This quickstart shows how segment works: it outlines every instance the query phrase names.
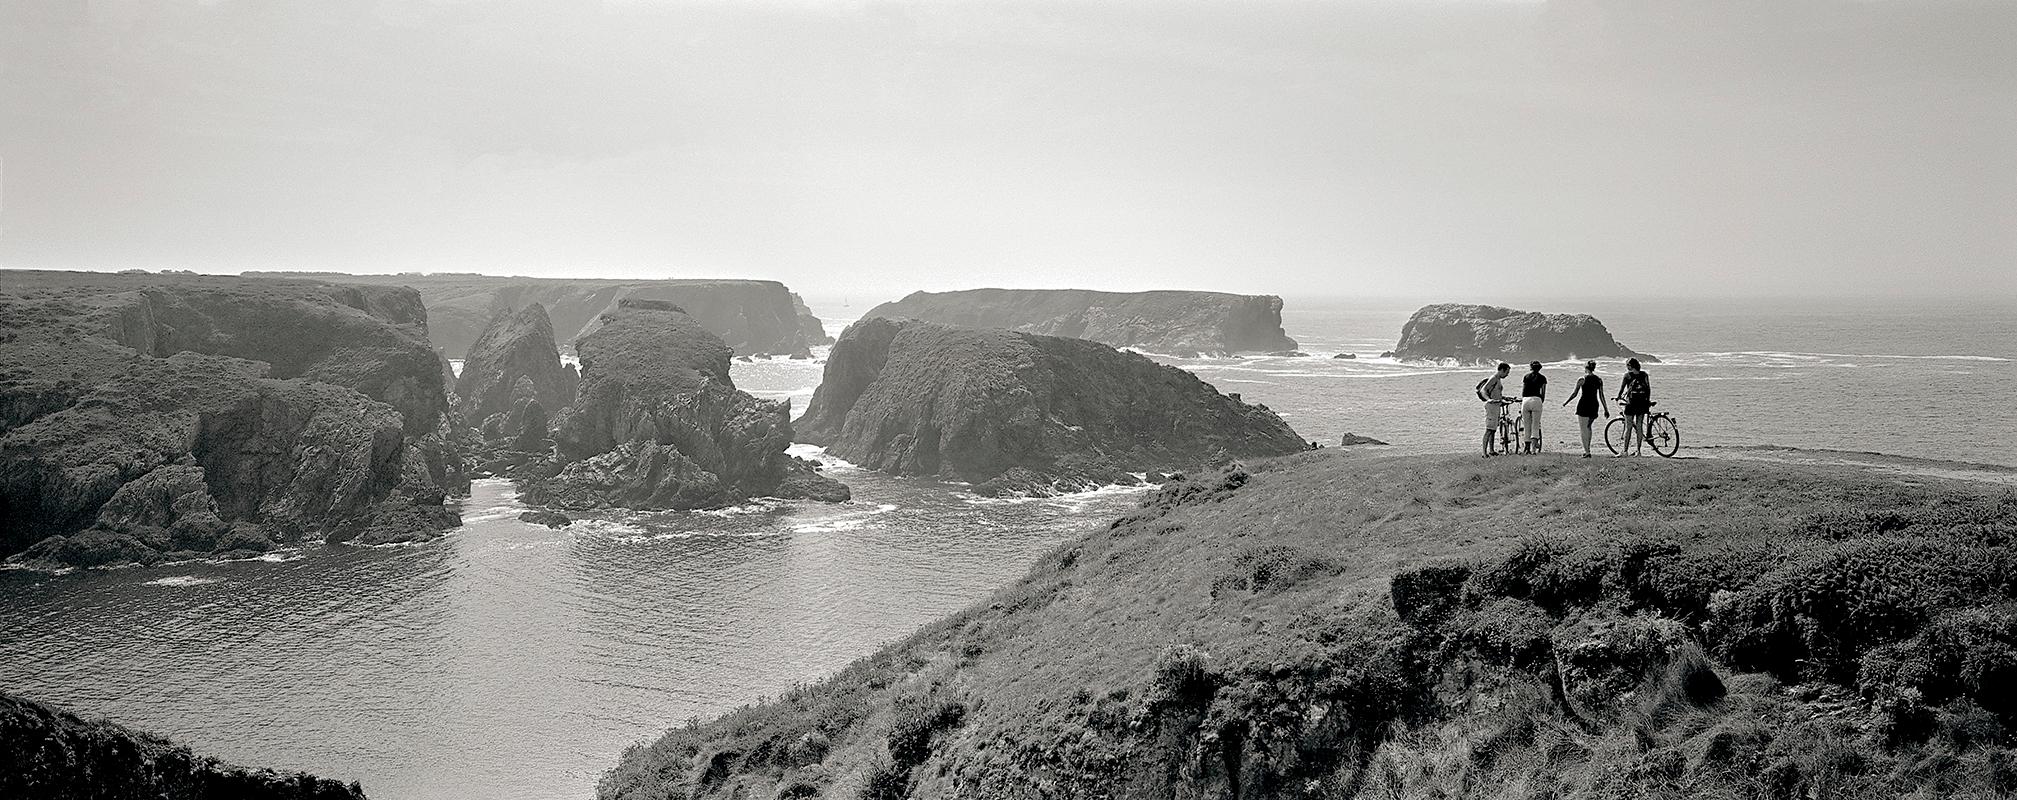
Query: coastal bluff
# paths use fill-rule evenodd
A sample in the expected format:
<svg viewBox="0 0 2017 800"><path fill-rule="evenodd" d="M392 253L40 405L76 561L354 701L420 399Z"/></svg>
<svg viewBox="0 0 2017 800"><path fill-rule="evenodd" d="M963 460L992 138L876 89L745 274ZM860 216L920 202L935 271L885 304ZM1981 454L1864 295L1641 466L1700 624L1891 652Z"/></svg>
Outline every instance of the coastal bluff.
<svg viewBox="0 0 2017 800"><path fill-rule="evenodd" d="M1541 361L1545 363L1576 359L1636 357L1643 362L1654 363L1658 358L1634 351L1617 341L1603 323L1589 314L1551 314L1484 305L1438 304L1421 307L1404 325L1392 357L1403 360L1453 360L1468 363Z"/></svg>
<svg viewBox="0 0 2017 800"><path fill-rule="evenodd" d="M906 475L927 475L971 482L981 494L1047 494L1136 481L1130 473L1186 470L1230 458L1276 455L1308 447L1274 412L1223 394L1187 371L1089 340L873 317L850 326L832 348L821 383L798 426L799 437L862 467Z"/></svg>
<svg viewBox="0 0 2017 800"><path fill-rule="evenodd" d="M671 726L660 740L631 748L599 783L601 800L769 798L1170 798L1324 800L1343 797L1790 798L1997 797L2012 790L2016 709L2007 683L2017 666L2017 597L2008 578L2017 564L2017 498L2007 488L1851 467L1657 459L1604 463L1551 455L1520 459L1384 455L1355 448L1321 450L1195 474L1146 495L1136 509L1061 542L1010 585L810 684L698 725Z"/></svg>
<svg viewBox="0 0 2017 800"><path fill-rule="evenodd" d="M578 397L555 419L554 436L559 461L556 473L522 480L528 502L573 509L615 506L647 510L722 508L760 497L844 501L850 496L845 486L816 472L812 464L785 453L794 438L788 402L762 400L736 389L730 374L731 348L680 308L667 301L626 298L575 344L583 366Z"/></svg>
<svg viewBox="0 0 2017 800"><path fill-rule="evenodd" d="M186 746L109 722L89 720L62 710L0 691L0 797L24 800L95 800L99 798L228 798L236 800L362 800L365 796L360 787L310 775L240 768L195 754Z"/></svg>
<svg viewBox="0 0 2017 800"><path fill-rule="evenodd" d="M431 538L460 521L444 498L467 487L449 437L442 369L426 338L426 315L417 293L404 288L177 274L118 274L0 271L0 554L43 566L98 566L191 557L256 555L284 543L313 540L379 543Z"/></svg>
<svg viewBox="0 0 2017 800"><path fill-rule="evenodd" d="M668 301L680 307L708 330L721 338L739 355L808 355L812 346L831 343L821 323L783 283L766 280L724 279L676 279L642 280L572 278L554 279L451 273L375 275L351 275L340 273L269 273L351 284L406 286L418 292L428 311L430 340L450 359L463 359L492 320L536 303L544 306L560 344L565 345L594 329L602 315L614 311L625 298Z"/></svg>
<svg viewBox="0 0 2017 800"><path fill-rule="evenodd" d="M1275 296L1172 290L1125 293L1066 289L985 289L942 292L918 292L871 309L863 318L907 318L975 328L997 328L1029 333L1086 339L1117 347L1182 357L1225 355L1240 352L1294 351L1298 344L1284 333L1281 320L1282 299Z"/></svg>

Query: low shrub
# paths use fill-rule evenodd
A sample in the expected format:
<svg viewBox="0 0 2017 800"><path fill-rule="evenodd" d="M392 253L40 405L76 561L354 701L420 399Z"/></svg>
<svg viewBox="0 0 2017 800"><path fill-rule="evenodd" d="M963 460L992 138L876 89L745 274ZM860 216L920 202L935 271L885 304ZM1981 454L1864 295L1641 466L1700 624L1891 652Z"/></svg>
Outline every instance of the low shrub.
<svg viewBox="0 0 2017 800"><path fill-rule="evenodd" d="M1593 537L1551 534L1523 538L1508 554L1474 570L1470 578L1468 590L1482 597L1502 597L1526 599L1556 615L1564 614L1568 609L1595 605L1605 594L1607 581L1614 579L1618 552L1613 542Z"/></svg>
<svg viewBox="0 0 2017 800"><path fill-rule="evenodd" d="M1713 609L1712 639L1720 656L1740 667L1768 670L1783 675L1806 674L1847 684L1854 680L1860 656L1874 647L1908 638L1940 610L1980 602L1983 597L2007 596L2015 564L2009 552L1936 539L1887 537L1831 543L1791 559Z"/></svg>
<svg viewBox="0 0 2017 800"><path fill-rule="evenodd" d="M1399 570L1390 581L1389 592L1395 612L1401 620L1416 624L1431 624L1441 621L1458 608L1462 600L1463 587L1473 571L1468 563L1457 561L1442 561Z"/></svg>
<svg viewBox="0 0 2017 800"><path fill-rule="evenodd" d="M1290 545L1245 546L1235 555L1232 576L1248 590L1257 593L1280 590L1312 577L1339 572L1340 567L1335 562L1301 547Z"/></svg>
<svg viewBox="0 0 2017 800"><path fill-rule="evenodd" d="M967 709L963 703L935 696L907 695L896 700L893 706L893 718L887 738L888 749L893 763L908 768L921 763L929 756L932 737L942 731L958 726L964 719Z"/></svg>
<svg viewBox="0 0 2017 800"><path fill-rule="evenodd" d="M2011 687L2017 686L2017 605L2006 604L1953 611L1943 614L1910 639L1873 648L1861 657L1857 680L1859 688L1869 696L1895 695L1909 690L1936 706L1963 697L2013 723L2017 723L2017 699Z"/></svg>

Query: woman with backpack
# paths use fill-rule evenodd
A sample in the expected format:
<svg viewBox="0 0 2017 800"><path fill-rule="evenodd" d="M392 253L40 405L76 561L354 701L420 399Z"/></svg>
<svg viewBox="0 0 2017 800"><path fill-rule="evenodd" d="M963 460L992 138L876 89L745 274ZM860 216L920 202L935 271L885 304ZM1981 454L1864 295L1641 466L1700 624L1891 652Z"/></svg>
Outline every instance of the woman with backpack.
<svg viewBox="0 0 2017 800"><path fill-rule="evenodd" d="M1588 360L1585 365L1586 373L1580 378L1571 394L1563 405L1578 401L1576 409L1584 452L1583 459L1592 457L1592 445L1593 427L1600 404L1605 418L1609 418L1611 414L1608 401L1603 397L1603 380L1596 374L1597 364L1596 360Z"/></svg>
<svg viewBox="0 0 2017 800"><path fill-rule="evenodd" d="M1616 399L1624 404L1623 413L1627 426L1624 435L1624 446L1613 457L1621 457L1633 452L1634 440L1642 450L1645 436L1644 429L1645 419L1653 404L1649 376L1642 368L1638 358L1629 358L1626 363L1627 371L1621 381L1620 392Z"/></svg>

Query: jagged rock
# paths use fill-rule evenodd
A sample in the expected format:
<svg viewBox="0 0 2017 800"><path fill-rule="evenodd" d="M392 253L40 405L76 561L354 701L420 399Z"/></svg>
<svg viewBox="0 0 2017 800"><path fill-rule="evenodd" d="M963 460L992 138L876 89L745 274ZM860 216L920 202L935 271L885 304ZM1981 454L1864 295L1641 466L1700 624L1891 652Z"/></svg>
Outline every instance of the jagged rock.
<svg viewBox="0 0 2017 800"><path fill-rule="evenodd" d="M1362 436L1347 431L1342 437L1340 445L1345 447L1361 445L1377 445L1384 446L1389 443L1370 437Z"/></svg>
<svg viewBox="0 0 2017 800"><path fill-rule="evenodd" d="M798 427L799 436L863 467L901 474L942 476L974 483L978 491L1029 493L1046 484L1054 491L1133 481L1127 473L1187 468L1228 458L1285 454L1303 450L1305 443L1275 414L1221 394L1189 372L1088 340L951 326L919 321L870 318L851 326L833 347L821 384Z"/></svg>
<svg viewBox="0 0 2017 800"><path fill-rule="evenodd" d="M1111 345L1188 358L1245 351L1264 352L1294 350L1298 344L1281 330L1281 301L1279 297L1188 291L1160 291L1120 293L1073 290L978 289L939 293L919 292L872 309L864 318L909 318L969 327L998 328L1048 335L1087 339Z"/></svg>
<svg viewBox="0 0 2017 800"><path fill-rule="evenodd" d="M739 354L789 354L809 352L809 346L830 342L820 325L782 283L763 280L670 279L665 280L543 279L456 273L421 275L349 275L338 273L286 273L296 277L314 277L343 283L406 286L418 291L429 312L428 325L433 343L451 358L464 358L484 329L498 314L515 312L537 302L546 308L559 343L565 345L592 331L601 315L614 311L624 298L667 300L684 309L705 328L720 337Z"/></svg>
<svg viewBox="0 0 2017 800"><path fill-rule="evenodd" d="M544 307L535 302L518 311L500 316L485 329L470 350L456 384L458 409L467 424L483 429L491 417L508 413L528 394L546 409L563 408L573 400L568 393L569 382L559 356L550 319Z"/></svg>
<svg viewBox="0 0 2017 800"><path fill-rule="evenodd" d="M1393 356L1405 360L1433 360L1450 359L1470 363L1506 361L1518 363L1532 361L1552 362L1573 359L1636 357L1645 362L1657 362L1654 357L1633 351L1616 341L1602 323L1588 314L1545 314L1484 305L1442 304L1420 308L1405 324Z"/></svg>
<svg viewBox="0 0 2017 800"><path fill-rule="evenodd" d="M648 509L722 508L760 495L844 501L846 488L785 453L793 438L788 403L758 399L736 389L728 371L733 350L676 306L666 301L627 299L595 331L576 342L584 368L580 396L556 421L554 436L561 466L554 476L524 481L528 501L568 508L615 506Z"/></svg>
<svg viewBox="0 0 2017 800"><path fill-rule="evenodd" d="M518 519L525 522L542 525L555 529L561 529L572 523L572 519L566 515L556 511L548 510L531 510L520 513Z"/></svg>
<svg viewBox="0 0 2017 800"><path fill-rule="evenodd" d="M1268 353L1267 355L1275 357L1306 357L1310 354L1299 350L1281 350Z"/></svg>
<svg viewBox="0 0 2017 800"><path fill-rule="evenodd" d="M88 566L151 561L170 553L228 555L309 538L346 540L406 506L421 505L431 527L406 534L431 537L455 518L440 502L460 473L439 434L445 422L439 358L426 347L424 313L411 290L200 276L120 275L9 271L0 274L0 448L0 554L18 554L39 564Z"/></svg>
<svg viewBox="0 0 2017 800"><path fill-rule="evenodd" d="M813 314L800 295L793 291L790 295L798 318L800 334L808 345L828 345L833 343L833 338L826 333L824 323ZM810 358L809 352L794 351L788 354L795 358Z"/></svg>
<svg viewBox="0 0 2017 800"><path fill-rule="evenodd" d="M1333 356L1334 359L1356 359L1357 357L1355 353L1340 353Z"/></svg>
<svg viewBox="0 0 2017 800"><path fill-rule="evenodd" d="M0 797L55 800L96 798L240 798L244 800L364 800L363 791L354 783L348 785L311 775L239 768L196 754L172 741L103 721L94 721L13 695L0 693Z"/></svg>
<svg viewBox="0 0 2017 800"><path fill-rule="evenodd" d="M1382 351L1379 357L1382 358L1395 358L1395 351Z"/></svg>

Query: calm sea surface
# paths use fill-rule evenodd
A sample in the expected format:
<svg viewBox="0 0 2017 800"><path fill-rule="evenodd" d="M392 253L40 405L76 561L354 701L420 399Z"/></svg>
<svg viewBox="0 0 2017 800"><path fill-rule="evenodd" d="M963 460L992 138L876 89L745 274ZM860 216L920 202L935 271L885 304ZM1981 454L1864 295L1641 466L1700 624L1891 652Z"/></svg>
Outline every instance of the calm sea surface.
<svg viewBox="0 0 2017 800"><path fill-rule="evenodd" d="M605 514L557 531L518 522L514 494L504 482L480 482L464 505L465 527L435 543L391 548L309 547L269 560L64 574L0 571L0 688L172 736L224 759L359 780L377 800L592 797L595 779L629 745L689 718L706 718L826 674L924 622L984 597L1057 542L1102 522L1133 500L1130 491L1008 503L977 498L954 486L839 468L857 498L844 506L766 502L721 513ZM1950 304L1594 301L1541 310L1594 312L1628 345L1664 359L1651 367L1660 408L1680 417L1686 447L1776 444L2017 465L2017 338L2010 303ZM1284 324L1311 357L1175 360L1225 390L1271 406L1308 438L1328 442L1351 430L1414 452L1461 452L1477 446L1476 368L1403 365L1380 359L1417 303L1289 300ZM803 406L818 378L818 364L776 361L734 365L741 387ZM1552 447L1567 448L1574 420L1552 406L1543 424ZM1567 364L1547 368L1564 393L1579 369ZM866 309L815 305L822 317L841 321Z"/></svg>

